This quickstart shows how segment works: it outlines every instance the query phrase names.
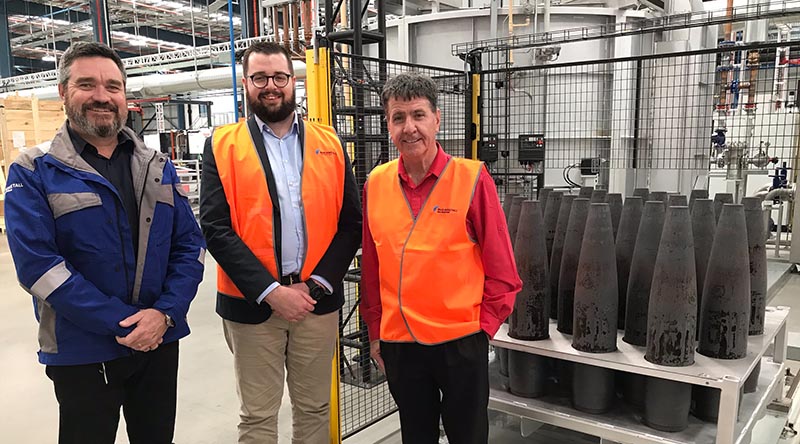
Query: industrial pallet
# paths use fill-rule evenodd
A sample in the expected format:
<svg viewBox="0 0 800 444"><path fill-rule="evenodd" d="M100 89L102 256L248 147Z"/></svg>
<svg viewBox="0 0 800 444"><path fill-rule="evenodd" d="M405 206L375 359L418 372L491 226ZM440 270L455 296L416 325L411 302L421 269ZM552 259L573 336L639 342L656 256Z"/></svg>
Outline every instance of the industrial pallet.
<svg viewBox="0 0 800 444"><path fill-rule="evenodd" d="M701 444L746 444L751 430L768 404L780 392L786 354L787 332L786 322L789 312L788 307L768 307L765 319L765 331L763 335L749 337L747 357L736 360L717 360L695 353L695 364L687 367L666 367L653 364L644 359L645 348L631 345L623 341L621 331L618 336L618 352L595 354L576 351L571 345L571 336L556 331L555 322L551 322L550 339L539 341L523 341L508 337L507 325L503 325L491 343L495 346L569 361L664 379L721 389L721 397L718 424L703 422L692 417L686 430L676 433L662 432L645 426L641 420L641 413L620 405L608 414L596 415L580 412L572 407L568 398L555 396L532 399L515 396L502 390L491 389L489 408L561 427L588 433L610 441L633 444L647 443L660 444L696 443ZM757 392L743 396L740 410L737 417L741 386L760 361L761 369ZM774 344L773 357L763 356Z"/></svg>

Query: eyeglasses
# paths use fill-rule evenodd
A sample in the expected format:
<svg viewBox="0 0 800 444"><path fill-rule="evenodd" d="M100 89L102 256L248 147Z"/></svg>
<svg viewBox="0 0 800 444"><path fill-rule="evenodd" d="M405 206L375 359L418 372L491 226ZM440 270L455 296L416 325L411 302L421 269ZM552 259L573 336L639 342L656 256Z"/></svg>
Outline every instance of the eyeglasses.
<svg viewBox="0 0 800 444"><path fill-rule="evenodd" d="M289 80L292 76L291 74L283 73L278 73L270 76L262 74L255 74L248 77L256 88L265 88L268 84L271 78L276 87L280 88L284 87L288 84Z"/></svg>

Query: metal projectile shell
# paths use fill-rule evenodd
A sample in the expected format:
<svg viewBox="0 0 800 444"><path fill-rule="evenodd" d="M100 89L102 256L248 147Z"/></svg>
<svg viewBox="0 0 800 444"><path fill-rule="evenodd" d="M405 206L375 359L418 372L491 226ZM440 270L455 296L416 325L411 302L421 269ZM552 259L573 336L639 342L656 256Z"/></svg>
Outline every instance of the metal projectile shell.
<svg viewBox="0 0 800 444"><path fill-rule="evenodd" d="M749 336L760 335L764 333L764 325L767 291L767 277L766 230L761 197L746 197L742 199L745 212L747 230L750 270L750 290L751 298ZM760 361L745 382L743 387L744 393L752 393L756 391L761 368Z"/></svg>
<svg viewBox="0 0 800 444"><path fill-rule="evenodd" d="M557 320L558 312L558 305L557 301L560 269L566 234L568 224L573 200L578 196L566 195L562 197L556 225L556 231L550 258L549 275L551 303L550 306L550 317Z"/></svg>
<svg viewBox="0 0 800 444"><path fill-rule="evenodd" d="M505 195L502 205L503 211L508 225L508 221L509 223L510 212L514 196L515 197L519 195L515 193L509 193Z"/></svg>
<svg viewBox="0 0 800 444"><path fill-rule="evenodd" d="M644 200L642 201L647 201L649 197L650 193L649 188L635 188L633 192L633 196L642 198Z"/></svg>
<svg viewBox="0 0 800 444"><path fill-rule="evenodd" d="M522 289L516 296L514 307L509 319L509 328L508 333L510 337L522 340L541 340L549 337L550 286L548 280L547 260L545 248L544 224L539 201L524 201L522 205L520 220L520 227L518 231L515 246L515 257L518 273L523 283Z"/></svg>
<svg viewBox="0 0 800 444"><path fill-rule="evenodd" d="M669 195L669 193L665 191L655 191L650 193L650 195L648 199L650 201L658 201L662 202L666 205L668 201Z"/></svg>
<svg viewBox="0 0 800 444"><path fill-rule="evenodd" d="M645 385L645 401L644 420L645 424L657 430L669 432L678 432L688 428L688 420L692 397L692 385L684 383L651 377L647 377Z"/></svg>
<svg viewBox="0 0 800 444"><path fill-rule="evenodd" d="M650 294L653 274L665 216L665 206L662 201L649 201L645 204L639 228L630 271L626 299L626 315L624 341L631 344L641 346L646 345L647 320Z"/></svg>
<svg viewBox="0 0 800 444"><path fill-rule="evenodd" d="M689 203L689 208L691 213L693 210L695 200L700 199L708 199L708 190L698 189L694 189L690 192Z"/></svg>
<svg viewBox="0 0 800 444"><path fill-rule="evenodd" d="M653 273L648 310L646 350L645 359L654 364L666 366L687 366L694 363L694 358L697 315L697 295L696 272L690 214L687 206L668 207ZM690 398L690 389L686 395Z"/></svg>
<svg viewBox="0 0 800 444"><path fill-rule="evenodd" d="M687 196L680 194L673 194L668 196L668 207L679 206L686 206L688 210L688 201Z"/></svg>
<svg viewBox="0 0 800 444"><path fill-rule="evenodd" d="M615 374L614 370L578 363L574 364L572 383L572 402L575 409L592 414L601 414L606 412L613 408L616 399L615 386Z"/></svg>
<svg viewBox="0 0 800 444"><path fill-rule="evenodd" d="M580 188L578 197L583 198L587 198L588 200L592 196L594 189L593 187L589 187L585 186Z"/></svg>
<svg viewBox="0 0 800 444"><path fill-rule="evenodd" d="M705 281L701 307L699 343L698 352L708 357L720 359L738 359L746 356L750 318L750 279L747 230L743 205L725 204L717 226Z"/></svg>
<svg viewBox="0 0 800 444"><path fill-rule="evenodd" d="M606 197L607 193L607 190L598 189L594 189L592 193L590 198L590 202L593 203L601 203L605 202Z"/></svg>
<svg viewBox="0 0 800 444"><path fill-rule="evenodd" d="M557 227L557 220L564 193L554 191L549 194L547 203L545 209L543 210L544 218L544 224L543 229L546 234L546 259L549 261L553 245L555 234Z"/></svg>
<svg viewBox="0 0 800 444"><path fill-rule="evenodd" d="M508 224L508 228L512 249L514 246L518 229L521 211L521 203L527 199L523 196L514 196L512 199L512 203L510 208Z"/></svg>
<svg viewBox="0 0 800 444"><path fill-rule="evenodd" d="M764 213L762 207L762 199L758 197L746 197L742 199L746 221L749 257L751 308L749 331L750 336L763 334L767 291L767 263Z"/></svg>
<svg viewBox="0 0 800 444"><path fill-rule="evenodd" d="M549 195L553 190L553 188L545 187L543 188L537 192L537 200L542 203L543 206L540 208L543 212L547 209L546 208L548 201Z"/></svg>
<svg viewBox="0 0 800 444"><path fill-rule="evenodd" d="M718 224L724 204L734 204L733 194L729 193L717 193L714 198L714 203L715 219Z"/></svg>
<svg viewBox="0 0 800 444"><path fill-rule="evenodd" d="M571 335L573 331L573 303L578 264L583 237L590 203L588 198L577 198L573 200L567 228L559 273L558 308L558 321L557 328L560 332Z"/></svg>
<svg viewBox="0 0 800 444"><path fill-rule="evenodd" d="M545 357L515 350L508 350L509 356L509 391L515 395L528 398L534 398L544 395L546 384L549 373L549 359Z"/></svg>
<svg viewBox="0 0 800 444"><path fill-rule="evenodd" d="M692 407L691 411L694 416L704 421L717 423L719 418L718 414L720 405L721 394L721 390L716 388L694 385L692 388ZM737 421L743 400L744 387L740 387L739 404L737 408Z"/></svg>
<svg viewBox="0 0 800 444"><path fill-rule="evenodd" d="M574 297L573 336L572 346L577 350L594 353L605 353L615 351L617 335L618 297L616 262L614 250L614 239L609 205L604 203L593 203L590 208L585 229L577 272Z"/></svg>
<svg viewBox="0 0 800 444"><path fill-rule="evenodd" d="M703 287L713 244L716 225L716 221L714 213L714 202L709 199L705 199L697 198L695 202L694 208L691 215L692 219L692 227L695 255L698 307L698 335L699 333L700 310L703 297Z"/></svg>
<svg viewBox="0 0 800 444"><path fill-rule="evenodd" d="M611 213L613 232L616 239L623 206L623 201L622 194L618 193L610 193L606 195L605 202L609 204Z"/></svg>
<svg viewBox="0 0 800 444"><path fill-rule="evenodd" d="M618 329L624 329L628 282L636 241L638 231L643 210L643 200L639 197L630 197L625 200L622 210L615 245L615 251L617 266L619 299L618 300Z"/></svg>

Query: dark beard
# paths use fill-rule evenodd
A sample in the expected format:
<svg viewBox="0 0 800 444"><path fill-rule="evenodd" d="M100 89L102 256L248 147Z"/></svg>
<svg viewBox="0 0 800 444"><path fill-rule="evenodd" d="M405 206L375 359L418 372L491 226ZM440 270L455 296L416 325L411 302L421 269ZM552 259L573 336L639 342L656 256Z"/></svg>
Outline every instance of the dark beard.
<svg viewBox="0 0 800 444"><path fill-rule="evenodd" d="M65 110L71 126L78 131L94 137L104 138L118 134L122 128L123 123L119 113L118 107L110 103L99 105L95 103L88 103L83 105L80 109L76 109L69 101L65 101ZM88 109L93 108L104 108L112 111L115 115L113 121L109 124L104 124L98 125L90 121L86 115Z"/></svg>
<svg viewBox="0 0 800 444"><path fill-rule="evenodd" d="M293 90L288 100L284 97L279 107L275 108L271 108L266 106L261 103L260 99L262 95L266 95L266 93L262 93L254 100L248 96L248 105L252 113L254 114L265 123L281 122L288 118L296 110L295 93Z"/></svg>

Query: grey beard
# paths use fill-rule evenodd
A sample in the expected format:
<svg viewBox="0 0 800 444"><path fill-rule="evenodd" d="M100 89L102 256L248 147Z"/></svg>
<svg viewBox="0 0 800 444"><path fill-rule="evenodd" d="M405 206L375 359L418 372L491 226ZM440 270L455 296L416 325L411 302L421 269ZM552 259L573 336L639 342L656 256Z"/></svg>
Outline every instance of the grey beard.
<svg viewBox="0 0 800 444"><path fill-rule="evenodd" d="M103 138L118 134L123 125L119 115L115 115L112 124L98 125L93 123L86 117L85 110L79 110L83 112L77 112L71 107L66 107L67 115L71 125L80 132L96 137Z"/></svg>

